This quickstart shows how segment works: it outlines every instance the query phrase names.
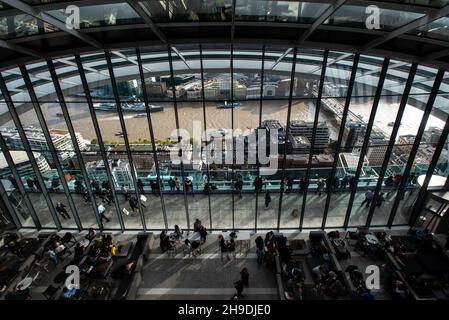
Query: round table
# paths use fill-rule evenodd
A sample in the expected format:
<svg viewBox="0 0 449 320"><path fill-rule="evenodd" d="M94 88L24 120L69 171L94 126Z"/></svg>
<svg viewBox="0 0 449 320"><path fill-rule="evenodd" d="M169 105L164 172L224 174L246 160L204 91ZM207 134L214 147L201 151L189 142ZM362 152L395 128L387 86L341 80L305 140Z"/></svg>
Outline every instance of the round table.
<svg viewBox="0 0 449 320"><path fill-rule="evenodd" d="M23 279L17 284L16 288L23 291L24 290L31 286L33 279L31 277L27 277Z"/></svg>
<svg viewBox="0 0 449 320"><path fill-rule="evenodd" d="M370 234L367 234L366 233L365 238L369 244L376 245L380 242L379 241L375 235Z"/></svg>

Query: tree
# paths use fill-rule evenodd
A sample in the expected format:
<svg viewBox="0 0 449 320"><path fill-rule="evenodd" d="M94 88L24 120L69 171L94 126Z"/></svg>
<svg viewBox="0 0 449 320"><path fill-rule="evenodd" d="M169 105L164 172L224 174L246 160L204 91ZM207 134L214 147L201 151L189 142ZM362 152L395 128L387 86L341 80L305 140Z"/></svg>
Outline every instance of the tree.
<svg viewBox="0 0 449 320"><path fill-rule="evenodd" d="M99 139L95 138L91 140L91 144L93 144L97 145L98 144L98 140Z"/></svg>

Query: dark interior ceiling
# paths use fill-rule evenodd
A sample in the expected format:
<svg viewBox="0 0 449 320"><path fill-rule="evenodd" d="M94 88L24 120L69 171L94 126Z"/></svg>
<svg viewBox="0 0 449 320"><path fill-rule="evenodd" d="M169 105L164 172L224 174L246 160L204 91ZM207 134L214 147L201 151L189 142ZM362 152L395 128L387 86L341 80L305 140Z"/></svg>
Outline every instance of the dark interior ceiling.
<svg viewBox="0 0 449 320"><path fill-rule="evenodd" d="M327 8L309 24L302 21L287 22L283 21L254 21L250 19L236 19L235 6L239 4L239 0L228 0L231 6L228 16L222 21L160 21L145 10L144 4L134 0L109 0L59 1L48 3L44 1L24 0L4 0L0 12L0 18L25 14L33 17L40 21L59 29L60 31L17 37L0 41L0 69L24 63L76 53L141 46L161 45L174 46L187 43L259 43L269 45L297 46L307 48L319 48L352 52L395 58L441 68L449 69L449 39L438 39L414 35L410 32L449 15L449 1L444 0L434 1L419 1L427 5L410 4L413 0L380 1L356 0L318 1L310 0L306 3L326 4ZM125 2L139 15L138 23L120 25L98 26L77 30L68 30L64 23L46 14L49 10L61 9L72 3L80 6L103 5ZM420 13L420 17L388 31L367 29L344 24L332 25L325 22L343 6L367 6L378 5L383 9ZM161 2L152 0L147 2L153 5Z"/></svg>

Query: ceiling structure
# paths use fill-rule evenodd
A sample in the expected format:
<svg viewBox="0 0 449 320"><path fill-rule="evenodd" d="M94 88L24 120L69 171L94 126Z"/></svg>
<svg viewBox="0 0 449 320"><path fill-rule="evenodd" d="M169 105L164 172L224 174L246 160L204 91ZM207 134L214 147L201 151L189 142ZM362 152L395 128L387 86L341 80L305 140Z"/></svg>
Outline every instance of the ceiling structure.
<svg viewBox="0 0 449 320"><path fill-rule="evenodd" d="M44 59L107 49L119 49L138 46L167 45L176 49L177 45L191 43L220 43L281 45L289 48L294 47L327 49L393 58L448 69L449 63L449 0L396 0L390 1L346 0L310 0L302 2L294 1L240 0L203 1L175 0L158 1L152 0L87 0L71 1L3 0L0 5L0 68ZM80 29L70 29L66 24L67 16L64 12L68 5L77 5L80 9ZM366 22L370 22L370 9L373 5L379 7L379 29L368 29Z"/></svg>

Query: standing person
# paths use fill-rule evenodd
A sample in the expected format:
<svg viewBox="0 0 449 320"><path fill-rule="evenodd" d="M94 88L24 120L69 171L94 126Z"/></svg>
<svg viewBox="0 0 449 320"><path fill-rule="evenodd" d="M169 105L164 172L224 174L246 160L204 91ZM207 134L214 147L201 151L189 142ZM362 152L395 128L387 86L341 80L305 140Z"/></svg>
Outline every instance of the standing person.
<svg viewBox="0 0 449 320"><path fill-rule="evenodd" d="M366 207L369 207L373 199L374 195L374 193L370 190L368 190L365 194L365 199L366 200L362 201L361 206L363 206L366 202Z"/></svg>
<svg viewBox="0 0 449 320"><path fill-rule="evenodd" d="M332 183L331 179L332 181L331 177L327 177L325 180L326 187L326 191L329 192L332 190Z"/></svg>
<svg viewBox="0 0 449 320"><path fill-rule="evenodd" d="M194 196L193 189L192 181L187 177L185 180L185 186L186 194L187 194L191 193L192 195L193 196Z"/></svg>
<svg viewBox="0 0 449 320"><path fill-rule="evenodd" d="M389 177L388 176L384 182L384 184L388 189L388 191L386 196L388 197L390 195L392 187L393 188L395 184L395 183L393 179L393 177L391 174Z"/></svg>
<svg viewBox="0 0 449 320"><path fill-rule="evenodd" d="M305 193L307 189L307 183L305 178L303 176L300 180L300 189L302 193Z"/></svg>
<svg viewBox="0 0 449 320"><path fill-rule="evenodd" d="M135 212L137 208L138 210L138 205L136 197L134 196L135 195L131 196L129 200L129 204L131 208L132 211Z"/></svg>
<svg viewBox="0 0 449 320"><path fill-rule="evenodd" d="M291 192L293 188L294 180L292 177L288 177L287 180L287 193L290 193Z"/></svg>
<svg viewBox="0 0 449 320"><path fill-rule="evenodd" d="M236 190L237 190L240 199L242 198L242 194L243 182L241 178L239 177L235 183L234 185Z"/></svg>
<svg viewBox="0 0 449 320"><path fill-rule="evenodd" d="M56 208L55 208L58 213L65 219L70 219L70 216L65 208L65 205L60 202L57 202Z"/></svg>
<svg viewBox="0 0 449 320"><path fill-rule="evenodd" d="M334 186L333 193L335 193L335 190L339 188L340 186L340 180L338 176L335 176L334 181L333 188Z"/></svg>
<svg viewBox="0 0 449 320"><path fill-rule="evenodd" d="M254 190L257 194L258 190L258 178L260 177L256 176L253 181Z"/></svg>
<svg viewBox="0 0 449 320"><path fill-rule="evenodd" d="M249 285L249 273L246 267L244 267L240 272L241 276L241 280L244 286L248 287Z"/></svg>
<svg viewBox="0 0 449 320"><path fill-rule="evenodd" d="M130 196L128 190L128 188L124 185L122 185L121 188L121 192L123 195L126 202L128 200Z"/></svg>
<svg viewBox="0 0 449 320"><path fill-rule="evenodd" d="M202 226L202 222L197 218L194 223L194 232L199 232Z"/></svg>
<svg viewBox="0 0 449 320"><path fill-rule="evenodd" d="M320 197L322 193L323 187L324 189L325 184L323 180L324 179L319 178L317 181L317 188L316 192L318 195Z"/></svg>
<svg viewBox="0 0 449 320"><path fill-rule="evenodd" d="M156 191L156 185L155 181L151 180L150 183L150 184L151 191L154 195Z"/></svg>
<svg viewBox="0 0 449 320"><path fill-rule="evenodd" d="M15 178L13 178L15 177L11 175L9 179L9 181L10 181L12 185L15 190L19 190L17 182Z"/></svg>
<svg viewBox="0 0 449 320"><path fill-rule="evenodd" d="M347 185L348 185L349 179L347 175L345 175L345 177L341 180L340 187L342 189L346 189Z"/></svg>
<svg viewBox="0 0 449 320"><path fill-rule="evenodd" d="M91 184L91 185L94 189L96 194L100 194L101 192L99 182L97 180L93 180Z"/></svg>
<svg viewBox="0 0 449 320"><path fill-rule="evenodd" d="M105 222L110 222L110 219L105 215L106 213L106 209L103 204L104 203L101 203L99 204L97 209L100 216L102 223L104 219L105 220L107 221Z"/></svg>
<svg viewBox="0 0 449 320"><path fill-rule="evenodd" d="M171 176L168 182L169 186L171 191L174 191L175 189L175 182Z"/></svg>
<svg viewBox="0 0 449 320"><path fill-rule="evenodd" d="M106 189L106 198L109 206L110 205L114 202L114 199L112 194L112 190L110 189Z"/></svg>
<svg viewBox="0 0 449 320"><path fill-rule="evenodd" d="M178 178L176 176L174 182L175 183L175 187L177 192L180 192L180 182Z"/></svg>
<svg viewBox="0 0 449 320"><path fill-rule="evenodd" d="M33 179L30 177L28 177L26 181L27 183L28 188L32 191L35 191Z"/></svg>
<svg viewBox="0 0 449 320"><path fill-rule="evenodd" d="M262 237L260 236L259 236L255 239L256 245L256 250L257 262L260 266L263 263L264 259L264 242Z"/></svg>
<svg viewBox="0 0 449 320"><path fill-rule="evenodd" d="M236 296L238 299L243 298L244 298L243 291L244 286L242 280L239 280L235 282L234 285L237 292L236 291Z"/></svg>
<svg viewBox="0 0 449 320"><path fill-rule="evenodd" d="M269 192L267 189L265 196L265 209L268 209L269 207L269 205L271 201L271 197Z"/></svg>
<svg viewBox="0 0 449 320"><path fill-rule="evenodd" d="M378 199L376 201L376 207L378 207L379 208L385 200L384 195L385 194L381 192L378 196Z"/></svg>
<svg viewBox="0 0 449 320"><path fill-rule="evenodd" d="M139 190L140 195L141 194L144 194L144 185L141 179L137 179L137 186Z"/></svg>
<svg viewBox="0 0 449 320"><path fill-rule="evenodd" d="M349 180L349 185L350 189L353 189L355 187L356 183L356 181L355 176L351 176Z"/></svg>

